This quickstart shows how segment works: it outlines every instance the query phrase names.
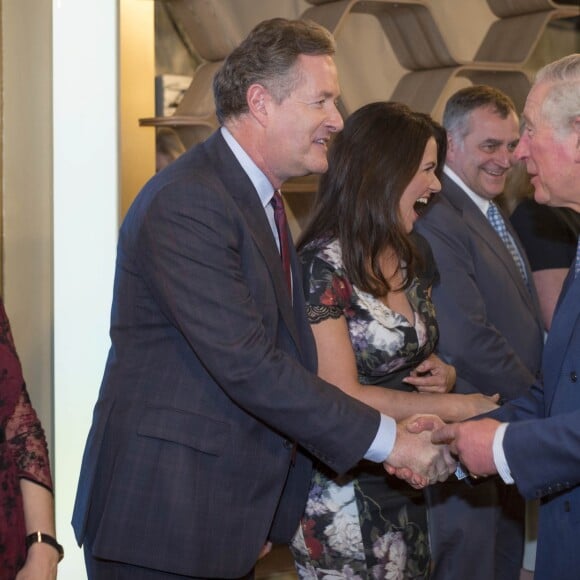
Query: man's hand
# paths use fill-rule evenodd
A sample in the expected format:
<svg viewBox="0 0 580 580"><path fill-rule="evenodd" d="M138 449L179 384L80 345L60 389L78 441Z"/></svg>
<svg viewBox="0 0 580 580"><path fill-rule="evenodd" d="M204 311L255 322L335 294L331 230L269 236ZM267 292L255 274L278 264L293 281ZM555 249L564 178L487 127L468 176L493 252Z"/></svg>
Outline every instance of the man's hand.
<svg viewBox="0 0 580 580"><path fill-rule="evenodd" d="M398 423L397 428L397 435L394 448L384 464L388 473L406 481L414 488L420 489L438 481L444 481L456 469L456 461L452 458L447 445L434 445L431 441L431 430L444 427L443 421L435 415L416 415ZM414 424L420 418L425 420L421 428L413 432L408 429L408 425Z"/></svg>
<svg viewBox="0 0 580 580"><path fill-rule="evenodd" d="M493 442L495 433L500 424L497 420L490 419L481 420L450 424L434 430L432 434L432 442L438 444L448 444L452 453L457 456L461 462L468 470L472 476L487 476L498 472L494 462L493 453ZM410 429L419 429L423 426L416 422ZM432 424L427 424L424 428L428 429Z"/></svg>

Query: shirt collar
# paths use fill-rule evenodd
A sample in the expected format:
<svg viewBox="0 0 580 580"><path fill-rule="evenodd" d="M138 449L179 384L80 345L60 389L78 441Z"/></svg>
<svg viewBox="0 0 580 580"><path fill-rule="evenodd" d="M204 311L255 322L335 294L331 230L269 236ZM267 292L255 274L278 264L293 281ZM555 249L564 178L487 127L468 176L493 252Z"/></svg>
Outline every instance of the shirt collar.
<svg viewBox="0 0 580 580"><path fill-rule="evenodd" d="M249 178L255 188L264 208L270 203L273 195L274 188L265 175L241 146L227 128L223 126L220 129L222 135L227 144Z"/></svg>
<svg viewBox="0 0 580 580"><path fill-rule="evenodd" d="M477 194L465 184L463 180L447 165L444 165L444 173L465 192L468 197L472 200L484 215L487 215L487 211L490 204L490 200L482 197Z"/></svg>

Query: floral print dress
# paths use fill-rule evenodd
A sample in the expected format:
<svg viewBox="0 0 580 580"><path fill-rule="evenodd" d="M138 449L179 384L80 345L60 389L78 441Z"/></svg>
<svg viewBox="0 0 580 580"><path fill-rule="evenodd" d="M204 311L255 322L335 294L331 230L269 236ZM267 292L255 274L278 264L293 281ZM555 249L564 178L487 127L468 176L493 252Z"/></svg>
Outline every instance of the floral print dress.
<svg viewBox="0 0 580 580"><path fill-rule="evenodd" d="M291 547L299 577L303 579L321 579L346 578L355 580L378 579L400 580L428 578L430 561L427 527L427 516L423 493L386 474L382 466L363 461L348 474L338 477L320 465L314 472L305 513ZM434 351L438 335L434 309L427 292L436 275L430 250L424 239L414 233L414 238L424 255L424 260L430 267L412 282L406 293L415 315L413 323L369 294L358 289L351 284L344 269L340 245L337 240L315 241L306 246L301 253L307 296L307 313L311 323L342 316L346 319L361 384L370 384L410 391L415 390L400 380Z"/></svg>

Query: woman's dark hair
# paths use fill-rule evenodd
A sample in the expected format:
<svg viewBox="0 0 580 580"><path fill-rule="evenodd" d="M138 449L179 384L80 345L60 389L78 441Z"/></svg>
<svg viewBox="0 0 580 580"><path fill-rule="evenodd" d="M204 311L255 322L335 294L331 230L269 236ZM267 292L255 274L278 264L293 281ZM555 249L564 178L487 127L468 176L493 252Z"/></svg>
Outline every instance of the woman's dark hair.
<svg viewBox="0 0 580 580"><path fill-rule="evenodd" d="M438 170L442 167L446 151L445 130L428 115L414 112L404 104L393 102L375 102L362 107L349 116L341 133L337 135L329 150L329 169L321 178L311 217L300 238L298 245L299 250L311 241L319 239L337 238L341 246L344 265L350 279L359 288L376 296L386 295L391 289L381 270L380 259L386 249L391 248L406 267L406 275L403 288L408 287L421 264L421 259L410 237L404 229L400 214L399 205L402 194L419 169L428 140L433 137L437 141L438 157Z"/></svg>
<svg viewBox="0 0 580 580"><path fill-rule="evenodd" d="M434 173L441 182L444 172L443 172L447 150L447 131L442 125L434 120L429 114L417 112L416 115L423 118L431 125L433 133L432 135L436 141L437 153L437 166Z"/></svg>

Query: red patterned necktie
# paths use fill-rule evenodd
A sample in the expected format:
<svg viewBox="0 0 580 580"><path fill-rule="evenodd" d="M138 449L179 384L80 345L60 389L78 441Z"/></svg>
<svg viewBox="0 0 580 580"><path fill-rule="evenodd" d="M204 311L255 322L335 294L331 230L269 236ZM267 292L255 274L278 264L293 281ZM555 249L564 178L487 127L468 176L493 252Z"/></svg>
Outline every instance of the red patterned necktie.
<svg viewBox="0 0 580 580"><path fill-rule="evenodd" d="M290 251L288 231L286 215L283 200L279 190L275 190L271 202L274 212L274 219L278 232L282 265L286 279L290 297L292 300L292 279L290 261ZM297 450L297 442L292 441L291 464L295 465Z"/></svg>
<svg viewBox="0 0 580 580"><path fill-rule="evenodd" d="M275 190L271 203L274 210L274 217L279 236L281 260L286 279L287 284L289 291L291 297L292 295L292 282L290 260L290 252L288 231L286 215L283 200L279 190Z"/></svg>

